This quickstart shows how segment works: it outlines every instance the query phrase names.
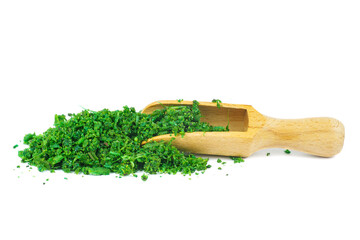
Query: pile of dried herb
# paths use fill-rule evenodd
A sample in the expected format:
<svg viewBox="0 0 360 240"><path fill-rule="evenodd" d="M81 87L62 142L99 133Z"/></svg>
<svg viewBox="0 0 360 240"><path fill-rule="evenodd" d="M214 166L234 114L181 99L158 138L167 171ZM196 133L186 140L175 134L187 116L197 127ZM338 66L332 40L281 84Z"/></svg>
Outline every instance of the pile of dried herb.
<svg viewBox="0 0 360 240"><path fill-rule="evenodd" d="M85 110L77 114L68 114L68 118L64 115L55 115L54 127L48 129L42 134L27 134L24 138L24 143L30 147L18 152L23 162L36 166L41 171L48 170L53 171L59 169L63 171L96 175L106 175L112 173L117 173L122 176L134 174L140 170L150 174L161 173L174 174L178 172L185 174L206 170L208 159L201 158L194 155L181 152L170 143L160 142L152 142L141 146L141 142L155 136L169 133L182 135L186 132L203 131L226 131L225 127L211 126L207 123L200 122L201 115L197 101L193 101L193 106L171 106L155 111L150 115L136 112L134 108L124 107L122 111L110 111L106 109L97 112Z"/></svg>

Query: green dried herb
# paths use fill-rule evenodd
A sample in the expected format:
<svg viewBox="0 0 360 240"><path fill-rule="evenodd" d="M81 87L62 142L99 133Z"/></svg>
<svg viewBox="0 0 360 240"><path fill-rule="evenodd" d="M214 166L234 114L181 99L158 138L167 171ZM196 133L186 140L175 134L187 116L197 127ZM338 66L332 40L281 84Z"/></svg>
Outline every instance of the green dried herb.
<svg viewBox="0 0 360 240"><path fill-rule="evenodd" d="M19 145L17 144L13 146L13 149L17 148Z"/></svg>
<svg viewBox="0 0 360 240"><path fill-rule="evenodd" d="M269 156L270 154L271 153L267 153L266 156Z"/></svg>
<svg viewBox="0 0 360 240"><path fill-rule="evenodd" d="M284 151L286 154L290 154L292 152L288 149L287 149Z"/></svg>
<svg viewBox="0 0 360 240"><path fill-rule="evenodd" d="M143 181L147 181L148 177L148 175L144 174L141 176L141 178Z"/></svg>
<svg viewBox="0 0 360 240"><path fill-rule="evenodd" d="M244 162L244 159L241 157L230 157L230 159L234 160L234 163L239 163Z"/></svg>
<svg viewBox="0 0 360 240"><path fill-rule="evenodd" d="M42 134L36 135L35 133L25 135L24 142L29 147L17 153L22 161L37 167L40 171L61 169L65 172L71 172L95 175L107 175L111 173L117 173L121 176L129 175L141 171L150 174L162 173L175 174L179 172L186 174L190 174L196 171L203 171L210 167L207 163L208 159L181 152L169 142L151 142L141 146L142 142L154 136L165 134L183 135L187 132L227 131L224 127L212 126L207 123L200 122L201 115L198 101L193 101L193 106L165 106L149 115L136 112L134 108L125 106L122 111L112 111L105 109L97 112L86 109L77 114L68 114L69 118L64 115L55 115L54 127L47 130Z"/></svg>
<svg viewBox="0 0 360 240"><path fill-rule="evenodd" d="M217 159L217 163L221 163L223 161L221 159Z"/></svg>
<svg viewBox="0 0 360 240"><path fill-rule="evenodd" d="M222 102L222 101L218 99L213 99L212 101L213 103L217 103L217 107L220 108L221 106L220 102L221 104Z"/></svg>

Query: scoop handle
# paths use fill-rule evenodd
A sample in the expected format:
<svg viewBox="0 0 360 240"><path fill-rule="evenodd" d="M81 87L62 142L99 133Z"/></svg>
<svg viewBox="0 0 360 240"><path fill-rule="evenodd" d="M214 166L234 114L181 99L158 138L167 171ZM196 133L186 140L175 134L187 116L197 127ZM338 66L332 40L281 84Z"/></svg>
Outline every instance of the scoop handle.
<svg viewBox="0 0 360 240"><path fill-rule="evenodd" d="M267 148L286 148L296 150L323 157L330 157L340 152L343 146L345 133L344 125L338 119L324 117L299 119L279 119L267 117L266 123L256 136L254 144L257 145L257 150Z"/></svg>

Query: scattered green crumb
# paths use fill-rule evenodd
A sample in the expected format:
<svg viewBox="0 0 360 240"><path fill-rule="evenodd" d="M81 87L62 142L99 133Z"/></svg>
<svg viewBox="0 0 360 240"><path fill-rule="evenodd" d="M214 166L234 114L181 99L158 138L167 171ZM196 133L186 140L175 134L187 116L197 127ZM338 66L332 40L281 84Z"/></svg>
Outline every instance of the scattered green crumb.
<svg viewBox="0 0 360 240"><path fill-rule="evenodd" d="M220 167L218 167L218 170L222 170L222 168Z"/></svg>
<svg viewBox="0 0 360 240"><path fill-rule="evenodd" d="M17 148L19 145L17 144L13 146L13 149Z"/></svg>
<svg viewBox="0 0 360 240"><path fill-rule="evenodd" d="M191 178L188 179L191 180Z"/></svg>
<svg viewBox="0 0 360 240"><path fill-rule="evenodd" d="M292 152L288 149L287 149L284 151L286 154L290 154Z"/></svg>
<svg viewBox="0 0 360 240"><path fill-rule="evenodd" d="M270 154L269 151L266 155L267 156L271 155Z"/></svg>
<svg viewBox="0 0 360 240"><path fill-rule="evenodd" d="M143 181L147 181L148 179L148 175L144 174L141 176L141 178Z"/></svg>
<svg viewBox="0 0 360 240"><path fill-rule="evenodd" d="M68 180L68 178L66 177L63 178L66 180Z"/></svg>
<svg viewBox="0 0 360 240"><path fill-rule="evenodd" d="M20 165L17 165L17 168L20 168Z"/></svg>
<svg viewBox="0 0 360 240"><path fill-rule="evenodd" d="M226 176L229 176L229 174L226 174Z"/></svg>
<svg viewBox="0 0 360 240"><path fill-rule="evenodd" d="M221 163L223 161L221 159L217 159L217 163Z"/></svg>
<svg viewBox="0 0 360 240"><path fill-rule="evenodd" d="M183 100L184 99L177 99L177 100L180 104Z"/></svg>
<svg viewBox="0 0 360 240"><path fill-rule="evenodd" d="M137 174L133 174L133 175L136 179L138 176Z"/></svg>
<svg viewBox="0 0 360 240"><path fill-rule="evenodd" d="M195 175L199 175L198 171L197 173L196 171Z"/></svg>
<svg viewBox="0 0 360 240"><path fill-rule="evenodd" d="M45 182L43 182L43 185L45 185Z"/></svg>
<svg viewBox="0 0 360 240"><path fill-rule="evenodd" d="M49 181L49 178L47 178L46 181Z"/></svg>
<svg viewBox="0 0 360 240"><path fill-rule="evenodd" d="M225 165L226 163L227 162L222 162L222 165Z"/></svg>
<svg viewBox="0 0 360 240"><path fill-rule="evenodd" d="M217 104L217 107L220 108L221 107L220 103L222 103L222 101L218 99L213 99L212 102Z"/></svg>
<svg viewBox="0 0 360 240"><path fill-rule="evenodd" d="M244 159L241 157L230 157L230 159L234 160L234 163L239 163L244 162Z"/></svg>

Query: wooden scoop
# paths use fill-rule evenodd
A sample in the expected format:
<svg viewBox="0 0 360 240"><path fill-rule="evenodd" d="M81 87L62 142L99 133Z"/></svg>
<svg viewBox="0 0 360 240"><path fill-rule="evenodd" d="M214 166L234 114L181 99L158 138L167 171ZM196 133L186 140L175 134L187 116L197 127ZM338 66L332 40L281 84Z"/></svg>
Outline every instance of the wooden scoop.
<svg viewBox="0 0 360 240"><path fill-rule="evenodd" d="M226 126L229 124L229 132L198 132L186 133L183 137L179 135L175 137L172 144L180 150L187 152L203 154L246 157L261 149L272 148L284 148L296 150L323 157L330 157L340 152L343 146L344 138L344 127L342 123L334 118L320 117L316 118L294 119L278 119L265 116L261 114L249 105L245 105L221 103L221 107L219 109L216 103L208 102L199 102L199 108L203 117L201 121L210 123L215 126ZM192 105L192 101L187 101L165 100L163 101L153 102L143 109L142 113L149 114L155 110L163 108L163 106L188 106ZM142 143L153 141L169 141L175 136L168 134L154 137Z"/></svg>

